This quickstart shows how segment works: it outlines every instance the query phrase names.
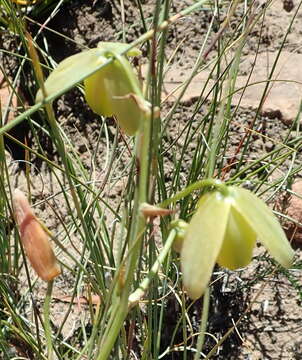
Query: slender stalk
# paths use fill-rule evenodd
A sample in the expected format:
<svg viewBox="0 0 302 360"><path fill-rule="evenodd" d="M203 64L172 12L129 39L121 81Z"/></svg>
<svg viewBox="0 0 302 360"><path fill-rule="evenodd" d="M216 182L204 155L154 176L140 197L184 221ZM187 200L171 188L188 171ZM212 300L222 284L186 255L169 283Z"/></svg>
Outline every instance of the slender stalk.
<svg viewBox="0 0 302 360"><path fill-rule="evenodd" d="M144 295L148 288L152 280L158 272L160 267L164 261L170 250L176 235L176 231L172 230L169 235L165 243L163 248L157 258L147 276L140 284L138 288L129 296L129 306L130 308L137 304L141 299Z"/></svg>
<svg viewBox="0 0 302 360"><path fill-rule="evenodd" d="M174 196L170 198L165 200L159 204L157 205L160 207L166 207L187 196L191 193L196 190L199 190L206 187L214 187L224 194L227 193L227 189L226 185L221 182L220 180L210 179L204 179L199 181L198 181L190 185L183 190L179 192Z"/></svg>
<svg viewBox="0 0 302 360"><path fill-rule="evenodd" d="M208 287L206 288L203 298L202 316L200 326L200 334L198 337L196 352L194 358L194 360L199 360L200 358L200 354L202 350L204 342L205 335L207 324L209 311L210 295L210 291Z"/></svg>
<svg viewBox="0 0 302 360"><path fill-rule="evenodd" d="M112 315L110 319L106 330L101 339L97 360L107 360L125 320L128 313L128 300L133 281L144 232L145 226L145 219L139 210L140 204L147 202L147 197L149 173L149 152L151 133L151 121L147 117L143 123L141 132L137 136L136 154L138 167L138 182L135 194L133 213L133 219L129 233L129 248L131 248L131 253L127 264L125 278L125 283L120 296L111 307L110 312Z"/></svg>
<svg viewBox="0 0 302 360"><path fill-rule="evenodd" d="M47 353L47 359L49 360L53 360L53 347L51 335L50 313L50 305L52 292L53 284L53 280L52 280L48 282L46 295L44 303L44 328L46 341Z"/></svg>

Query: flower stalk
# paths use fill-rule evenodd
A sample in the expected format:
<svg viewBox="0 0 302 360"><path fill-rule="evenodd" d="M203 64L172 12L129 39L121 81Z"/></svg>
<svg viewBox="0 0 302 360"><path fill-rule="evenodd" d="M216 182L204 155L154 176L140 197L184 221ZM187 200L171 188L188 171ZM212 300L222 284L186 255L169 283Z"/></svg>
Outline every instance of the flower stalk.
<svg viewBox="0 0 302 360"><path fill-rule="evenodd" d="M45 297L43 309L44 309L44 328L46 341L47 355L47 359L49 360L53 360L53 352L52 335L50 317L50 306L52 294L53 284L53 280L50 281L49 282L48 280L46 297Z"/></svg>
<svg viewBox="0 0 302 360"><path fill-rule="evenodd" d="M129 247L131 250L127 264L126 269L124 286L121 290L121 295L112 306L111 312L113 315L109 321L107 328L100 341L99 352L96 358L98 360L107 360L125 320L129 309L128 304L139 254L143 238L145 228L146 220L140 209L141 204L147 203L147 197L149 173L149 150L151 135L151 122L149 118L147 121L143 121L143 126L141 132L138 133L136 139L136 155L138 166L137 184L136 186L133 213L133 219L129 232Z"/></svg>

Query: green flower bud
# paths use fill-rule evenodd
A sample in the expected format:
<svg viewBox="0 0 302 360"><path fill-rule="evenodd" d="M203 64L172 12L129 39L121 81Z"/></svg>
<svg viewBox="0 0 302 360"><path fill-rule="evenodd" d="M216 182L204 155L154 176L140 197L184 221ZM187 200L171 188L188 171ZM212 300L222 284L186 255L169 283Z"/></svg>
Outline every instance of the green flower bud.
<svg viewBox="0 0 302 360"><path fill-rule="evenodd" d="M181 261L184 285L190 297L195 300L202 295L210 279L215 262L232 270L246 266L252 259L252 250L257 239L261 242L275 259L284 267L288 267L292 264L294 253L279 223L271 210L258 197L247 190L235 187L228 187L227 192L223 194L217 191L202 196L198 203L199 207L190 222L185 237L181 253Z"/></svg>
<svg viewBox="0 0 302 360"><path fill-rule="evenodd" d="M176 230L176 235L173 244L173 250L180 253L182 248L184 239L185 237L186 231L188 227L188 223L183 220L179 219L175 220L170 223L170 229L172 229Z"/></svg>

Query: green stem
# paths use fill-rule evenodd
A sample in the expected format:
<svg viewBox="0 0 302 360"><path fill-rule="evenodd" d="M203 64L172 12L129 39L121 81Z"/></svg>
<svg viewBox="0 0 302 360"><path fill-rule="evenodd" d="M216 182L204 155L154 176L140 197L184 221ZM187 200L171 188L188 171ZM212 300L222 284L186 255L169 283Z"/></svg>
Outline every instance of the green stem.
<svg viewBox="0 0 302 360"><path fill-rule="evenodd" d="M211 179L204 179L190 185L183 190L179 192L174 196L170 198L165 200L159 204L157 205L160 207L166 207L187 196L196 190L199 190L205 187L214 187L223 194L225 195L228 193L227 186L219 180Z"/></svg>
<svg viewBox="0 0 302 360"><path fill-rule="evenodd" d="M50 313L50 305L52 292L53 284L53 280L52 280L48 282L46 295L44 303L44 327L46 342L47 352L47 356L48 360L53 360L53 348L51 334Z"/></svg>
<svg viewBox="0 0 302 360"><path fill-rule="evenodd" d="M138 183L135 194L133 213L133 220L129 232L129 248L131 252L129 258L126 268L125 281L124 287L121 290L121 294L112 305L110 313L112 314L108 323L107 328L100 341L99 352L96 358L98 360L107 360L123 325L123 323L128 313L128 302L129 296L133 282L135 272L145 228L145 219L139 210L140 204L147 202L147 197L149 174L149 154L151 131L151 120L145 117L141 131L137 136L136 151L138 166Z"/></svg>
<svg viewBox="0 0 302 360"><path fill-rule="evenodd" d="M199 360L200 358L200 354L202 350L204 342L205 334L207 325L209 310L210 296L210 292L208 287L207 287L204 294L203 299L202 315L200 327L200 334L198 338L195 356L194 355L194 360Z"/></svg>
<svg viewBox="0 0 302 360"><path fill-rule="evenodd" d="M160 253L153 265L147 276L141 283L137 289L129 296L129 306L130 308L137 304L144 295L150 284L152 280L158 272L160 267L164 261L170 250L176 235L176 231L172 230L169 235L165 243L163 248Z"/></svg>

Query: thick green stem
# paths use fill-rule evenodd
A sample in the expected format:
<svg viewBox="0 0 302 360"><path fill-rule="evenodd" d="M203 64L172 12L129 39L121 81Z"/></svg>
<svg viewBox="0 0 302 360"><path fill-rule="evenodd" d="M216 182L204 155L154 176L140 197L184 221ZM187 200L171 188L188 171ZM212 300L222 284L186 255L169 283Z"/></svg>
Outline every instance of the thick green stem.
<svg viewBox="0 0 302 360"><path fill-rule="evenodd" d="M51 280L50 282L49 280L47 287L47 291L44 303L44 328L46 341L47 353L47 359L49 360L53 360L53 348L51 335L50 314L50 305L52 292L53 284L53 280Z"/></svg>

